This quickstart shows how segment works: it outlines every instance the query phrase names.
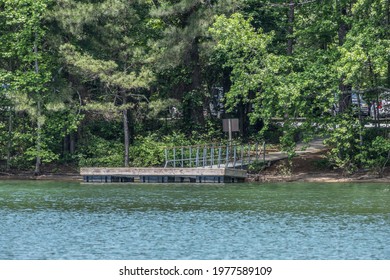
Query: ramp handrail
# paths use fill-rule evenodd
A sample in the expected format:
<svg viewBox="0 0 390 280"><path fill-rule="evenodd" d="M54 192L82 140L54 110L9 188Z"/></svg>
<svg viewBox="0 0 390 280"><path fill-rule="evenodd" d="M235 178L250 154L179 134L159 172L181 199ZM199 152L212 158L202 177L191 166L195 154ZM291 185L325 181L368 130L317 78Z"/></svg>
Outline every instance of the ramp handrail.
<svg viewBox="0 0 390 280"><path fill-rule="evenodd" d="M257 143L241 144L234 144L210 143L202 145L166 147L165 150L165 168L169 166L173 167L190 168L198 167L207 168L205 167L212 168L233 168L240 167L241 169L246 165L248 165L254 161L263 160L265 163L265 152L266 146L264 141L262 144Z"/></svg>

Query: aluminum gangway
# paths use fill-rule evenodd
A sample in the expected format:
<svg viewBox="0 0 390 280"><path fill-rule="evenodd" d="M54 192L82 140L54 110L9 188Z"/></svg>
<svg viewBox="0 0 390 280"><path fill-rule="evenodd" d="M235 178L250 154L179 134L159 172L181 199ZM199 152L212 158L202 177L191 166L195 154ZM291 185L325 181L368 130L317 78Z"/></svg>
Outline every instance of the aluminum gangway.
<svg viewBox="0 0 390 280"><path fill-rule="evenodd" d="M198 145L165 147L165 168L169 167L174 168L180 167L181 168L239 168L243 169L248 165L256 161L256 162L260 161L265 162L266 146L264 141L262 144L256 143L243 144L231 143L211 143Z"/></svg>

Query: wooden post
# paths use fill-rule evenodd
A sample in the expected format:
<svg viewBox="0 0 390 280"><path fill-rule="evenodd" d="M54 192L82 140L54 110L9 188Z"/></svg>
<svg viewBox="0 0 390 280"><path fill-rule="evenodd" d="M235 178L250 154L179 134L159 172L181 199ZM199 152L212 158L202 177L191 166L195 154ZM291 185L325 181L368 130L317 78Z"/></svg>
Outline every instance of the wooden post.
<svg viewBox="0 0 390 280"><path fill-rule="evenodd" d="M258 147L258 143L256 143L255 146L255 160L258 161L259 155Z"/></svg>
<svg viewBox="0 0 390 280"><path fill-rule="evenodd" d="M264 165L265 163L266 159L265 161L266 155L266 145L264 140L263 145L263 161Z"/></svg>

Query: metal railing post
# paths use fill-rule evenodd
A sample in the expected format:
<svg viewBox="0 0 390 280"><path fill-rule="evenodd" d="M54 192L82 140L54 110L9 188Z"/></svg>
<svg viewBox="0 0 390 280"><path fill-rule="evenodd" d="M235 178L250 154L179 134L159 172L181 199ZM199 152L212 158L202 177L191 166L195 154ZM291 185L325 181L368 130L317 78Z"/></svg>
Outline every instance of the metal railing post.
<svg viewBox="0 0 390 280"><path fill-rule="evenodd" d="M196 167L199 167L199 146L197 146L196 157Z"/></svg>
<svg viewBox="0 0 390 280"><path fill-rule="evenodd" d="M176 168L176 149L174 146L173 151L173 167Z"/></svg>
<svg viewBox="0 0 390 280"><path fill-rule="evenodd" d="M221 155L222 149L221 144L219 144L218 151L218 168L220 168L221 159Z"/></svg>
<svg viewBox="0 0 390 280"><path fill-rule="evenodd" d="M241 160L241 170L243 168L244 162L244 147L246 146L242 145L241 146L241 156L240 154Z"/></svg>
<svg viewBox="0 0 390 280"><path fill-rule="evenodd" d="M164 149L165 153L165 164L164 168L166 168L168 164L168 148L166 148Z"/></svg>
<svg viewBox="0 0 390 280"><path fill-rule="evenodd" d="M184 165L184 149L182 145L181 150L181 166L183 169Z"/></svg>
<svg viewBox="0 0 390 280"><path fill-rule="evenodd" d="M233 168L235 168L236 162L237 158L236 160L237 152L237 147L235 144L233 147L234 152L233 161Z"/></svg>
<svg viewBox="0 0 390 280"><path fill-rule="evenodd" d="M213 143L210 149L212 150L210 150L211 156L210 160L211 162L210 161L211 166L210 167L212 168L214 164L214 145Z"/></svg>
<svg viewBox="0 0 390 280"><path fill-rule="evenodd" d="M205 166L206 162L207 148L206 146L203 146L203 169Z"/></svg>
<svg viewBox="0 0 390 280"><path fill-rule="evenodd" d="M249 142L248 147L248 164L252 163L251 162L251 146Z"/></svg>
<svg viewBox="0 0 390 280"><path fill-rule="evenodd" d="M226 145L226 155L225 168L228 168L229 158L229 145Z"/></svg>
<svg viewBox="0 0 390 280"><path fill-rule="evenodd" d="M191 169L192 165L192 146L190 146L189 149L189 166Z"/></svg>

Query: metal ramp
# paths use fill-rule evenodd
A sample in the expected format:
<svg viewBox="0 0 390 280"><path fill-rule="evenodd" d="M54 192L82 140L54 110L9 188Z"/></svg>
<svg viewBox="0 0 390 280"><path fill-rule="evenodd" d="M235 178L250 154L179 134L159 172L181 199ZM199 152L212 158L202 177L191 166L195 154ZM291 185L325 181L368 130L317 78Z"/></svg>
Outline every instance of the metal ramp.
<svg viewBox="0 0 390 280"><path fill-rule="evenodd" d="M241 144L232 144L212 143L210 144L188 146L166 147L165 150L165 163L164 167L179 168L239 168L243 169L246 166L256 161L266 161L265 143Z"/></svg>

